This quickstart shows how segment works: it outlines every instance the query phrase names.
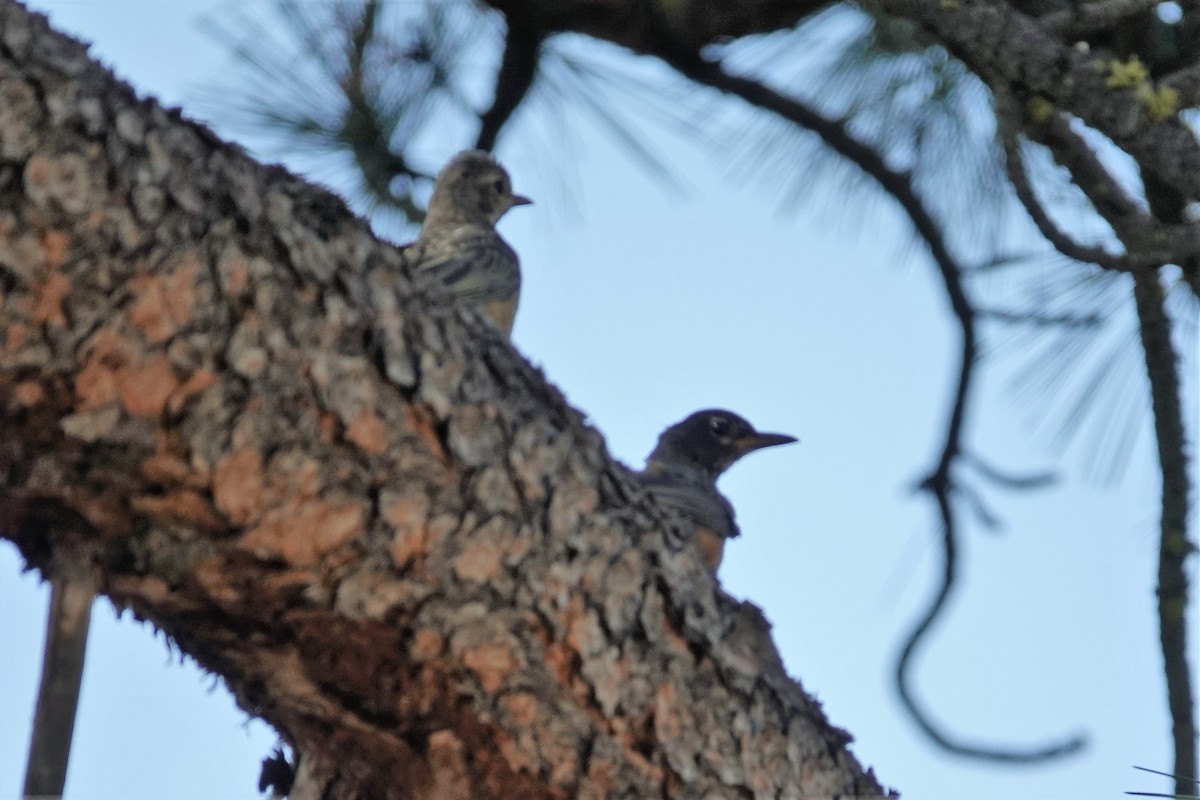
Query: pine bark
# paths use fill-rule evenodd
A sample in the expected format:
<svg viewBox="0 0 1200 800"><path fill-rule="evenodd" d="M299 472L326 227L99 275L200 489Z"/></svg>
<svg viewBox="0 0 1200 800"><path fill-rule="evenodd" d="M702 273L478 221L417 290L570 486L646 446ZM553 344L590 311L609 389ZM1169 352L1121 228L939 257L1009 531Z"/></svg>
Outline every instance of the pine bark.
<svg viewBox="0 0 1200 800"><path fill-rule="evenodd" d="M16 544L28 564L49 576L85 577L101 594L167 633L183 652L223 679L247 712L265 719L305 755L295 795L327 798L802 797L871 796L884 791L846 748L850 740L784 670L760 611L723 594L693 547L663 537L664 520L564 397L477 316L413 292L401 255L334 196L278 167L264 166L179 113L138 97L71 41L11 0L0 0L0 535Z"/></svg>

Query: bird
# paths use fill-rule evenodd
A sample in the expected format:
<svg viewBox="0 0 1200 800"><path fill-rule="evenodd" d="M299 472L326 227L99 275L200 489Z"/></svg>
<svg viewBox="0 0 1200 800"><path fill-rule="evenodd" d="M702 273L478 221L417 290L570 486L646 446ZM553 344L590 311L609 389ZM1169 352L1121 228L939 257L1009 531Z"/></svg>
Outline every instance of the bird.
<svg viewBox="0 0 1200 800"><path fill-rule="evenodd" d="M466 150L454 155L437 176L425 219L417 239L401 250L419 285L437 285L464 301L479 306L485 315L506 338L510 338L519 298L521 279L518 256L513 249L495 230L496 223L510 208L533 203L528 197L513 193L509 173L489 153L479 150Z"/></svg>
<svg viewBox="0 0 1200 800"><path fill-rule="evenodd" d="M725 541L739 535L732 505L717 489L716 482L723 472L748 453L768 447L796 442L797 438L784 434L759 432L744 418L730 411L719 409L707 409L696 412L665 430L647 459L645 469L636 475L642 487L658 504L680 516L690 526L683 535L692 534L709 569L715 573L722 560Z"/></svg>

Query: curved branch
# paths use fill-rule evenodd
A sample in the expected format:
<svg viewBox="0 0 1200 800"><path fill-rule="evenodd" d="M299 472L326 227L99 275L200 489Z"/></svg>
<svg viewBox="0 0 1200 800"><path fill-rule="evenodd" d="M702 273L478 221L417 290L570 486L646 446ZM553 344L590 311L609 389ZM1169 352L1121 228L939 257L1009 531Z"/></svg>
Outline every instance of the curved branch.
<svg viewBox="0 0 1200 800"><path fill-rule="evenodd" d="M951 485L936 473L922 483L922 488L933 494L942 522L944 560L941 584L931 604L910 632L895 666L895 680L901 699L922 731L947 751L958 755L1000 763L1035 763L1067 756L1077 752L1087 743L1083 736L1072 737L1059 743L1024 749L999 748L967 743L950 737L941 732L921 709L911 685L911 662L919 646L945 608L956 580L958 552L956 542L956 523L950 498Z"/></svg>
<svg viewBox="0 0 1200 800"><path fill-rule="evenodd" d="M1122 257L1107 252L1103 248L1081 244L1064 231L1052 220L1033 189L1021 151L1019 128L1019 112L1013 99L1006 92L994 91L998 132L1005 156L1007 174L1017 196L1042 236L1059 252L1068 257L1084 263L1093 263L1108 269L1128 268Z"/></svg>
<svg viewBox="0 0 1200 800"><path fill-rule="evenodd" d="M955 543L956 531L950 501L952 465L961 452L962 433L977 354L976 316L961 280L963 268L950 252L939 226L925 207L907 176L890 168L876 151L854 138L841 123L826 117L797 100L785 96L756 81L729 74L721 66L666 41L657 41L654 53L691 80L732 95L817 133L831 149L849 159L894 197L909 216L919 236L925 241L942 277L944 287L961 330L959 376L942 452L935 470L921 484L933 494L943 519L944 580L933 603L911 633L897 664L896 677L902 701L920 728L942 748L963 756L1001 762L1037 762L1070 754L1084 745L1079 736L1061 744L1027 750L995 748L963 743L940 731L914 698L908 686L910 660L918 645L941 612L954 583L957 548Z"/></svg>
<svg viewBox="0 0 1200 800"><path fill-rule="evenodd" d="M1006 158L1007 172L1018 198L1043 236L1062 254L1085 263L1092 263L1104 269L1130 272L1152 270L1164 263L1185 264L1200 253L1200 225L1156 217L1146 213L1116 180L1063 114L1054 111L1043 123L1027 123L1029 137L1050 149L1060 163L1067 168L1096 210L1111 226L1125 249L1125 254L1115 255L1100 248L1080 244L1057 226L1038 199L1031 185L1020 149L1020 131L1023 115L1011 93L997 87L994 93L999 134Z"/></svg>

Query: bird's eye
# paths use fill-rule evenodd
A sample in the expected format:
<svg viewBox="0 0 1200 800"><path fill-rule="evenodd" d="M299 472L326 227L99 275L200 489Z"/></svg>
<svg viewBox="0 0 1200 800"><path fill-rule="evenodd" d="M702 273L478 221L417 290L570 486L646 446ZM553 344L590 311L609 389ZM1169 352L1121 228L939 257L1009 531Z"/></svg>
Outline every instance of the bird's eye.
<svg viewBox="0 0 1200 800"><path fill-rule="evenodd" d="M503 179L498 179L493 182L493 188L497 195L502 195L506 193L506 188Z"/></svg>
<svg viewBox="0 0 1200 800"><path fill-rule="evenodd" d="M723 438L728 436L731 430L731 424L728 419L718 416L712 416L709 420L709 426L711 431L717 436Z"/></svg>

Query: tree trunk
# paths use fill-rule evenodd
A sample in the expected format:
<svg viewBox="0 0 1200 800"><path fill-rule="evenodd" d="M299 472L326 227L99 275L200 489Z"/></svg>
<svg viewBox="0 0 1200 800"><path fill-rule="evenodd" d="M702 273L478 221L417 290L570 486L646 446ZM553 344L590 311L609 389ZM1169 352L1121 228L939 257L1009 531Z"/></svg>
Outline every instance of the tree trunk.
<svg viewBox="0 0 1200 800"><path fill-rule="evenodd" d="M100 593L166 632L183 651L224 679L246 712L265 718L304 755L298 797L817 797L878 795L883 789L846 749L849 740L785 672L760 611L723 594L691 544L674 550L663 536L663 519L559 392L476 316L413 293L402 258L337 198L278 167L263 167L198 125L135 95L68 40L12 0L0 0L0 531L30 564L51 576L86 574Z"/></svg>

